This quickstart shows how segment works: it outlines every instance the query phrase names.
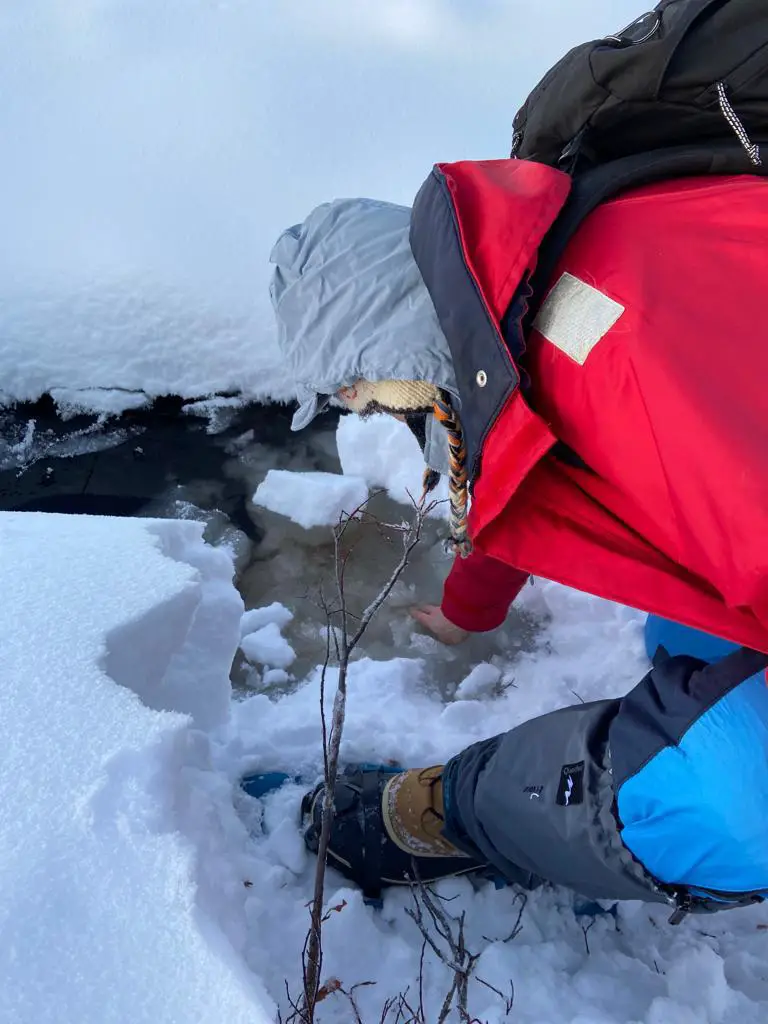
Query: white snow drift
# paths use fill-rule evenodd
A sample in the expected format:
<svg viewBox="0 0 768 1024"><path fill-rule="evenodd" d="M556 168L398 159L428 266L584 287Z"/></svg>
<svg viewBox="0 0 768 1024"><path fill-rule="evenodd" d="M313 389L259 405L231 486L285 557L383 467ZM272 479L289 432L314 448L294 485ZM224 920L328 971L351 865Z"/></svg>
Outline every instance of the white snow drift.
<svg viewBox="0 0 768 1024"><path fill-rule="evenodd" d="M219 857L216 898L206 875L205 852L242 830L231 811L230 787L211 768L210 744L203 731L225 723L229 714L229 669L238 641L242 604L231 583L232 567L227 556L203 545L199 523L136 521L8 513L0 515L0 664L3 732L0 758L0 1021L16 1024L221 1024L266 1024L274 1019L271 1003L256 975L246 970L232 939L245 928L241 902L220 922L226 885L236 894L237 872Z"/></svg>

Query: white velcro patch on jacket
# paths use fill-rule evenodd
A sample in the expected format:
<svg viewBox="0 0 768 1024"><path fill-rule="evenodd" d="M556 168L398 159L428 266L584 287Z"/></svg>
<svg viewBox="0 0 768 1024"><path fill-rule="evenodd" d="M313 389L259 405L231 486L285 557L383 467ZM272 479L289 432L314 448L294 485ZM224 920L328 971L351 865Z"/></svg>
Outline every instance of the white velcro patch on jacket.
<svg viewBox="0 0 768 1024"><path fill-rule="evenodd" d="M534 328L559 349L583 367L593 349L617 322L625 311L625 307L590 285L566 272L561 277L544 302L533 324Z"/></svg>

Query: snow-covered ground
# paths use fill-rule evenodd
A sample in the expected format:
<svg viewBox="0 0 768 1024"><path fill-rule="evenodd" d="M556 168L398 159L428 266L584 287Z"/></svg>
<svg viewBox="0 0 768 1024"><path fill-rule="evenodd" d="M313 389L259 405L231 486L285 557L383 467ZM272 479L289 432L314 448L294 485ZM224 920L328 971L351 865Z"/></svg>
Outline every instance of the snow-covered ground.
<svg viewBox="0 0 768 1024"><path fill-rule="evenodd" d="M301 786L289 785L260 802L240 793L236 782L245 772L281 770L314 779L321 765L318 670L291 682L292 650L285 636L302 613L280 602L244 613L226 553L205 546L200 523L8 514L0 515L0 623L4 740L0 748L0 1020L23 1024L273 1022L286 1004L285 981L296 992L314 867L296 829ZM440 886L452 915L466 910L469 949L480 956L476 975L505 993L515 986L514 1022L538 1024L763 1024L768 997L768 913L763 908L689 920L673 929L665 909L627 903L602 914L565 890L549 888L530 895L522 912L518 893L463 881ZM623 693L647 668L638 613L539 582L520 598L527 613L540 624L535 648L464 668L450 697L434 678L430 656L363 658L352 665L344 760L392 761L407 765L437 764L469 743L563 704ZM382 910L371 909L331 871L326 898L333 911L326 926L324 976L356 990L363 1022L377 1024L386 999L418 984L421 937L407 914L408 894L388 893ZM239 644L263 668L263 691L232 698L228 671ZM434 1020L448 983L446 969L427 955L423 980L427 1020ZM505 1020L503 1003L478 983L471 990L471 1012L487 1024ZM338 992L322 1003L322 1024L351 1024L350 1006ZM325 647L317 637L317 663Z"/></svg>
<svg viewBox="0 0 768 1024"><path fill-rule="evenodd" d="M270 1001L257 975L247 970L234 945L238 914L244 925L243 902L235 900L237 867L232 856L214 857L212 850L231 849L231 833L239 834L227 782L213 765L210 731L224 726L229 717L229 665L238 639L242 603L231 583L231 561L202 543L200 524L5 513L0 518L0 665L3 739L0 751L0 1018L9 1024L90 1024L221 1020L246 1024L272 1020ZM231 887L229 921L219 920Z"/></svg>

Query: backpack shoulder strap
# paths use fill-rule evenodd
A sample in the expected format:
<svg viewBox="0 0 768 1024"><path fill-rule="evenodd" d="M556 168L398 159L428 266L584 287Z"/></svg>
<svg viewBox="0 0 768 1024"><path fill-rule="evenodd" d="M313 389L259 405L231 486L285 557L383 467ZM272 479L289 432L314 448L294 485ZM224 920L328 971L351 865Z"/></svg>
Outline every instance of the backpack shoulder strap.
<svg viewBox="0 0 768 1024"><path fill-rule="evenodd" d="M729 142L673 147L647 152L623 158L600 165L574 178L571 194L563 210L540 246L536 270L530 280L533 293L529 301L525 325L527 333L548 292L554 272L568 245L583 221L602 203L627 190L664 180L695 176L748 174L767 175L768 165L754 166L740 142Z"/></svg>

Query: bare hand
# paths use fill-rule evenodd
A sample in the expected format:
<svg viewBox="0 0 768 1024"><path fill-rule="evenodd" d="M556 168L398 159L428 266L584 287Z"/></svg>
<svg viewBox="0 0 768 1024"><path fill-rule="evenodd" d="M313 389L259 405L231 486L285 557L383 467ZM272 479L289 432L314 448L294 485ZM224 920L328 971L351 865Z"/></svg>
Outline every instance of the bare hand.
<svg viewBox="0 0 768 1024"><path fill-rule="evenodd" d="M429 633L444 644L452 646L460 644L468 638L470 633L449 621L438 606L429 605L410 609L411 616L417 622Z"/></svg>

